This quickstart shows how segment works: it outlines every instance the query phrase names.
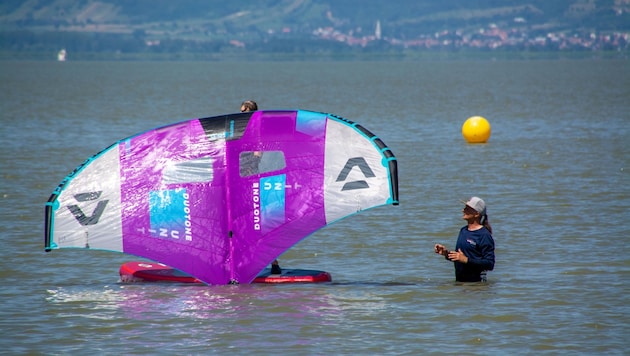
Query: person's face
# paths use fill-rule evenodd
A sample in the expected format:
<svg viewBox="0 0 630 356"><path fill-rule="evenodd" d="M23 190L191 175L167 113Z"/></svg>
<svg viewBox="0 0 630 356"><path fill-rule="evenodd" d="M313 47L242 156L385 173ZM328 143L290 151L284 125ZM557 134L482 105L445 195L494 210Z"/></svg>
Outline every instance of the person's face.
<svg viewBox="0 0 630 356"><path fill-rule="evenodd" d="M246 112L247 110L245 106L243 104L240 109L240 112Z"/></svg>
<svg viewBox="0 0 630 356"><path fill-rule="evenodd" d="M478 214L478 212L474 209L471 207L467 205L465 205L465 206L462 211L463 211L463 219L469 220L470 219L474 219Z"/></svg>

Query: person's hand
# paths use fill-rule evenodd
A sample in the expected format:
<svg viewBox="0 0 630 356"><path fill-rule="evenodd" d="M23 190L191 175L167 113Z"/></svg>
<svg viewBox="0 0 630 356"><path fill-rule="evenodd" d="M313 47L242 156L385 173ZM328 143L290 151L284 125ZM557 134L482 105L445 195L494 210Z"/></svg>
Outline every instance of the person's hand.
<svg viewBox="0 0 630 356"><path fill-rule="evenodd" d="M454 262L468 263L468 258L464 254L461 249L456 250L458 251L449 251L448 255L448 259Z"/></svg>
<svg viewBox="0 0 630 356"><path fill-rule="evenodd" d="M447 250L445 246L441 244L435 244L434 248L434 252L441 255L446 256L447 252Z"/></svg>

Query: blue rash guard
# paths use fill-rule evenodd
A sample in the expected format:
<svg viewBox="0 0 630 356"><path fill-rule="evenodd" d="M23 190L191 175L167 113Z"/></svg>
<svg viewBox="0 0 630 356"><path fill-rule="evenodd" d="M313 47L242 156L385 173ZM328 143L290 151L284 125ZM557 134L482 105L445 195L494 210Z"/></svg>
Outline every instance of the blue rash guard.
<svg viewBox="0 0 630 356"><path fill-rule="evenodd" d="M469 231L466 225L460 230L456 245L455 251L461 250L468 259L468 263L454 262L456 281L463 282L478 282L482 280L481 275L483 271L488 271L493 270L495 262L495 253L494 255L495 246L493 237L486 227L473 231Z"/></svg>

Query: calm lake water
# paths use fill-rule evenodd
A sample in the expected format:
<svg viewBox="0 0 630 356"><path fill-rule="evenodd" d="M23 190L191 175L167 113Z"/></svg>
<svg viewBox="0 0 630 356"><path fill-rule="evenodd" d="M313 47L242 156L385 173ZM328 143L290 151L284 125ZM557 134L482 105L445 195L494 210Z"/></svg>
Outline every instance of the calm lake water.
<svg viewBox="0 0 630 356"><path fill-rule="evenodd" d="M436 62L0 62L1 117L0 234L0 353L5 354L349 354L408 355L431 354L629 354L630 274L630 60L530 61L468 61ZM303 109L330 112L360 123L382 138L399 158L401 206L372 209L322 229L279 257L282 267L326 270L334 276L332 284L195 286L178 284L119 284L119 264L138 258L103 251L43 250L44 203L63 178L88 157L120 139L155 127L187 119L236 112L242 100L252 98L264 109ZM477 194L486 200L495 235L497 262L487 284L456 284L452 265L432 252L436 241L452 247L462 223L460 200ZM486 117L493 127L488 144L468 145L461 136L461 124L474 114Z"/></svg>

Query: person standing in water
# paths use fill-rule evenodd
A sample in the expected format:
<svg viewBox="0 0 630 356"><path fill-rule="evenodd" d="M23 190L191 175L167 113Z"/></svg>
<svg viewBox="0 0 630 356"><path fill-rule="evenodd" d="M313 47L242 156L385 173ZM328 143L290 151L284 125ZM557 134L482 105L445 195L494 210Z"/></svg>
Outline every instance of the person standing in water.
<svg viewBox="0 0 630 356"><path fill-rule="evenodd" d="M256 102L252 100L246 100L241 103L240 112L249 112L258 110L258 106ZM272 262L271 267L271 274L281 274L282 272L277 259ZM262 152L258 151L254 151L252 155L256 163L260 162L262 156ZM250 173L258 173L258 167Z"/></svg>
<svg viewBox="0 0 630 356"><path fill-rule="evenodd" d="M258 110L258 106L256 102L252 100L247 100L243 101L240 108L240 112L247 112L256 111Z"/></svg>
<svg viewBox="0 0 630 356"><path fill-rule="evenodd" d="M441 244L435 244L434 248L434 252L443 256L448 260L454 263L456 281L461 282L475 282L486 281L486 271L493 270L495 262L495 244L492 235L492 228L488 220L485 201L478 197L473 197L465 202L462 218L467 221L467 225L461 228L459 234L454 251L447 250L445 246Z"/></svg>

